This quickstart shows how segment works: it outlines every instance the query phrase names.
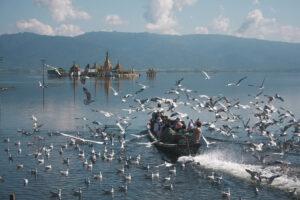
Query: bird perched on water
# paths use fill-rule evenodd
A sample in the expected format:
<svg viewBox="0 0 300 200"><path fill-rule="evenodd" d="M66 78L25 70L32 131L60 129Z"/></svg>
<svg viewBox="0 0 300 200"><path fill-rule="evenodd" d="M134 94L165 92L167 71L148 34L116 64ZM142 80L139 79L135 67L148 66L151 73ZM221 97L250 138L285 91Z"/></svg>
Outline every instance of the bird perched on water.
<svg viewBox="0 0 300 200"><path fill-rule="evenodd" d="M61 200L62 194L62 189L58 189L58 192L56 192L50 191L52 197L55 197L59 199L60 200Z"/></svg>

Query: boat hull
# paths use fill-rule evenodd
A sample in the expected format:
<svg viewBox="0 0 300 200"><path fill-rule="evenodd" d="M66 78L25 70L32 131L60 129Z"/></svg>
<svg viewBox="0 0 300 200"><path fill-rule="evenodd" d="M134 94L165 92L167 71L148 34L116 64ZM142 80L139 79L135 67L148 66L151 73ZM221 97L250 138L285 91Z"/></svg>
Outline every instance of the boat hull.
<svg viewBox="0 0 300 200"><path fill-rule="evenodd" d="M173 158L177 158L181 156L188 155L193 155L197 153L200 147L200 143L188 144L176 144L164 143L158 140L154 134L152 133L150 129L148 129L148 136L150 140L158 150L164 153Z"/></svg>

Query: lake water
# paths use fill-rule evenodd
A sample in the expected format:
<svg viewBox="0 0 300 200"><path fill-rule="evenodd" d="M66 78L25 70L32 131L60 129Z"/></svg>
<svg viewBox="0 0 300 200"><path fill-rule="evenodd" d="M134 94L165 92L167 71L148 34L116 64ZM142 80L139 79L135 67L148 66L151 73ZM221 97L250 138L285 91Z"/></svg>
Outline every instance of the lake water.
<svg viewBox="0 0 300 200"><path fill-rule="evenodd" d="M224 95L231 99L239 99L241 104L248 104L259 91L257 87L250 87L249 84L260 85L265 76L264 94L273 96L277 93L284 98L284 102L276 101L275 107L283 106L293 112L298 120L300 113L300 84L299 73L278 73L272 72L266 73L234 72L210 73L211 79L206 81L199 72L175 73L160 72L154 79L149 79L144 74L136 80L100 79L91 78L86 80L84 85L90 92L94 101L88 105L84 105L84 95L81 81L68 78L54 79L46 79L47 86L43 91L38 82L42 80L42 76L35 74L0 74L0 87L12 87L8 90L0 92L0 176L4 177L5 182L0 182L0 199L8 199L10 193L15 192L17 199L52 199L50 191L56 191L58 187L62 189L62 199L76 199L72 191L82 187L84 199L222 199L221 192L231 188L231 196L233 200L241 197L245 199L289 199L290 197L286 191L295 187L300 188L299 176L300 162L300 154L294 153L284 158L292 162L294 173L277 179L272 186L259 186L258 195L245 170L247 168L255 169L260 168L260 164L248 153L243 151L244 147L242 141L249 140L244 133L236 134L239 138L233 141L232 137L221 136L217 133L212 133L203 128L204 136L222 139L208 149L203 147L194 159L199 161L200 165L188 163L185 169L181 169L180 164L176 162L177 174L170 177L175 190L169 190L164 187L165 183L164 177L169 176L168 168L159 167L160 179L150 180L145 178L146 171L142 166L150 165L151 169L158 170L154 167L169 159L153 147L147 147L139 143L148 142L147 138L135 139L131 134L138 134L145 129L149 116L148 111L131 114L137 117L131 121L132 125L126 130L126 146L125 157L141 155L141 165L132 165L124 171L132 174L132 180L128 182L116 171L124 165L116 159L109 162L99 158L91 170L86 170L78 156L79 152L70 145L60 156L59 152L61 145L68 143L69 139L61 135L54 134L50 137L49 132L61 132L74 135L77 131L85 138L90 138L91 134L85 124L89 124L91 128L97 127L90 122L95 120L105 124L113 125L116 121L116 115L129 116L127 112L122 110L136 104L132 99L125 102L121 102L120 96L137 91L142 87L138 83L149 86L146 90L135 97L140 99L158 96L163 97L176 97L172 95L166 95L166 91L175 86L176 79L185 78L182 82L183 87L198 91L191 94L197 96L203 94L211 96ZM52 170L46 172L43 165L39 165L32 153L39 148L53 144L54 148L49 158L45 160L45 164L52 164ZM180 104L176 110L186 112L193 118L199 118L204 121L213 121L214 117L210 113L195 112L189 107ZM17 132L18 128L32 132L32 115L37 116L39 124L43 124L40 131L29 136ZM105 145L95 144L91 147L87 145L81 147L89 158L92 148L103 153ZM207 177L213 171L223 176L223 181L220 185L212 183ZM119 142L115 142L115 146L107 145L108 152L113 149L117 158L121 155ZM248 77L237 87L226 87L227 83L238 80L244 76ZM107 118L99 112L92 112L91 109L113 112L115 117ZM102 181L93 180L93 175L100 171L104 174ZM103 190L107 190L112 187L116 188L114 196L103 194ZM128 193L119 192L118 187L128 184ZM21 141L22 154L17 154L18 148L14 143ZM11 164L8 160L7 147L15 160ZM59 171L69 169L69 177L61 176ZM240 114L247 119L254 112L246 111ZM36 178L30 174L30 170L35 168L39 171ZM70 158L70 166L63 164L63 158ZM16 164L24 164L24 169L16 170ZM84 181L88 176L91 180L91 184L87 186ZM114 97L111 87L118 91L119 95ZM23 185L23 178L29 179L28 186ZM35 136L42 136L45 140L40 140ZM10 143L2 142L9 137ZM33 146L28 146L27 142L32 142ZM118 130L111 130L118 135ZM85 117L87 120L76 119ZM185 95L180 98L185 101Z"/></svg>

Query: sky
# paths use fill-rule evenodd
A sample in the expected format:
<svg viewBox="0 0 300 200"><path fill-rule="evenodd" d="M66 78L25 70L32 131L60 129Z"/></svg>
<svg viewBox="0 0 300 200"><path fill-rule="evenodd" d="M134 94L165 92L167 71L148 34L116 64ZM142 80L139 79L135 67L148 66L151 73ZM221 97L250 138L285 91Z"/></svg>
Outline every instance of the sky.
<svg viewBox="0 0 300 200"><path fill-rule="evenodd" d="M20 32L32 32L44 35L53 35L74 36L93 31L143 32L148 32L162 34L174 34L178 35L195 34L214 34L231 35L239 37L255 38L269 40L300 43L300 0L0 0L0 34L8 34Z"/></svg>

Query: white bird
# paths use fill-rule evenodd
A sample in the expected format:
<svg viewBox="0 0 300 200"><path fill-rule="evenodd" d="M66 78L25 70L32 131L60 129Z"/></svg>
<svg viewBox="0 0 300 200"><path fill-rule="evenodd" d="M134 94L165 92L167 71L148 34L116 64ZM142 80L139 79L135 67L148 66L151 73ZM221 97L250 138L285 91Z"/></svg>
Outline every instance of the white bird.
<svg viewBox="0 0 300 200"><path fill-rule="evenodd" d="M130 181L131 181L132 177L130 173L128 175L124 175L125 180Z"/></svg>
<svg viewBox="0 0 300 200"><path fill-rule="evenodd" d="M207 72L203 71L201 71L201 72L205 79L208 79L206 80L210 79L210 77Z"/></svg>
<svg viewBox="0 0 300 200"><path fill-rule="evenodd" d="M139 85L143 88L141 89L145 89L149 87L149 86L144 85L140 83L137 85Z"/></svg>
<svg viewBox="0 0 300 200"><path fill-rule="evenodd" d="M148 134L141 135L131 134L130 135L138 139L142 138L148 135Z"/></svg>
<svg viewBox="0 0 300 200"><path fill-rule="evenodd" d="M61 199L62 193L62 189L58 189L58 192L56 192L50 191L50 192L53 198L54 197L58 197L56 198Z"/></svg>
<svg viewBox="0 0 300 200"><path fill-rule="evenodd" d="M230 189L229 187L226 193L226 191L222 191L222 197L225 198L230 199L231 195L230 193Z"/></svg>
<svg viewBox="0 0 300 200"><path fill-rule="evenodd" d="M45 170L51 170L52 168L52 166L50 165L46 165L45 168Z"/></svg>
<svg viewBox="0 0 300 200"><path fill-rule="evenodd" d="M113 92L113 95L116 96L118 95L118 93L112 86L110 87Z"/></svg>
<svg viewBox="0 0 300 200"><path fill-rule="evenodd" d="M118 122L115 124L118 126L120 130L120 134L125 134L125 128Z"/></svg>
<svg viewBox="0 0 300 200"><path fill-rule="evenodd" d="M103 178L102 173L100 170L99 174L95 174L94 177L94 179L99 180L101 180Z"/></svg>
<svg viewBox="0 0 300 200"><path fill-rule="evenodd" d="M63 176L68 176L69 174L69 170L68 169L64 171L60 171L60 174Z"/></svg>
<svg viewBox="0 0 300 200"><path fill-rule="evenodd" d="M105 112L107 111L100 110L99 112L103 114L104 116L108 118L113 116L114 114L110 112Z"/></svg>
<svg viewBox="0 0 300 200"><path fill-rule="evenodd" d="M23 179L24 183L24 186L27 186L29 181L27 181L29 180L25 178Z"/></svg>
<svg viewBox="0 0 300 200"><path fill-rule="evenodd" d="M33 122L37 122L38 121L36 116L32 115L31 118Z"/></svg>

